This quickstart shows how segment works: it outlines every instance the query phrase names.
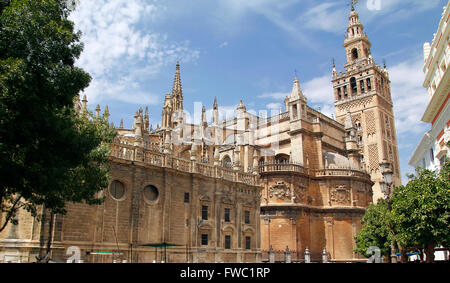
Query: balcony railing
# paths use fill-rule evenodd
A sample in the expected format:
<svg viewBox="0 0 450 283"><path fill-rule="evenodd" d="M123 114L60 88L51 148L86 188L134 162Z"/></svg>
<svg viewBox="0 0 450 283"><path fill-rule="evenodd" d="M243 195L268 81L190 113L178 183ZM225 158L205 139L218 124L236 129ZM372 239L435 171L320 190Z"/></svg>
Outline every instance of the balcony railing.
<svg viewBox="0 0 450 283"><path fill-rule="evenodd" d="M259 173L281 172L296 172L304 174L308 174L308 170L306 169L302 166L298 164L290 163L273 163L271 164L263 164L259 166Z"/></svg>
<svg viewBox="0 0 450 283"><path fill-rule="evenodd" d="M150 150L147 148L121 143L113 143L111 147L111 152L110 156L116 158L125 160L143 162L143 163L161 167L171 168L180 171L200 174L207 177L218 178L230 181L242 183L255 186L259 186L258 175L241 171L226 168L196 161L187 160L171 156L173 155Z"/></svg>
<svg viewBox="0 0 450 283"><path fill-rule="evenodd" d="M329 168L325 169L314 170L312 169L306 168L301 165L293 163L275 163L271 164L261 164L258 171L260 174L265 173L290 172L298 173L308 175L312 177L338 176L353 177L365 178L370 180L370 175L363 171L352 169L344 169L340 168L332 169Z"/></svg>

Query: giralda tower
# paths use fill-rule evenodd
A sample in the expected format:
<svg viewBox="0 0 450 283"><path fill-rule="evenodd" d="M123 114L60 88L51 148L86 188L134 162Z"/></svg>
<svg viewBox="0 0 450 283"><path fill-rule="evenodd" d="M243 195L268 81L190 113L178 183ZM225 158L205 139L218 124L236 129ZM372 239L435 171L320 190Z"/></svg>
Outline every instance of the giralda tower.
<svg viewBox="0 0 450 283"><path fill-rule="evenodd" d="M333 63L332 81L334 90L335 106L338 121L344 123L346 115L349 111L358 132L358 144L364 159L364 163L368 170L374 183L373 190L373 196L374 202L383 197L379 183L383 178L380 168L380 164L384 159L390 163L393 174L393 186L401 186L401 177L396 136L395 123L389 76L385 66L381 67L375 63L371 55L371 43L364 31L364 27L359 18L358 14L352 6L344 44L347 61L344 66L345 72L337 72Z"/></svg>

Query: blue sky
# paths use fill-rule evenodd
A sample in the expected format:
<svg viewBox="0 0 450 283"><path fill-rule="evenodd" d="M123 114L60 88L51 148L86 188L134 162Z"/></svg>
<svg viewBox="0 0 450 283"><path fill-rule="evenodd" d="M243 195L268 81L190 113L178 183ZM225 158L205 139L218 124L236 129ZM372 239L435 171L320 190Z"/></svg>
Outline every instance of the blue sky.
<svg viewBox="0 0 450 283"><path fill-rule="evenodd" d="M151 122L155 125L160 122L164 94L171 92L176 62L180 61L185 110L194 113L194 102L200 102L210 110L216 95L223 111L235 109L241 99L250 111L279 109L285 96L291 91L296 71L309 105L331 116L334 112L331 79L332 59L335 58L337 70L344 70L345 54L342 45L350 11L349 0L191 0L80 0L80 5L72 16L77 28L83 32L84 51L77 64L90 73L94 80L85 91L89 101L88 106L93 111L98 103L102 109L108 104L112 121L117 126L123 118L125 127L131 127L134 114L139 107L149 106ZM414 170L406 163L423 135L431 126L419 121L429 100L427 93L423 86L423 45L425 41L431 42L439 24L443 6L448 5L446 0L360 0L357 9L372 44L372 55L380 66L385 58L390 76L396 123L402 176Z"/></svg>

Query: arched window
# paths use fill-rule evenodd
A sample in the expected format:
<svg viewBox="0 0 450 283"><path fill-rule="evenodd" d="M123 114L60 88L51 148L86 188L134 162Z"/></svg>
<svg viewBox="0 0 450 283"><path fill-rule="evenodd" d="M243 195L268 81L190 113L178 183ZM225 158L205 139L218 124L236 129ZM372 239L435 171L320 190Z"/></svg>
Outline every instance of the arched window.
<svg viewBox="0 0 450 283"><path fill-rule="evenodd" d="M358 94L357 93L357 85L356 78L352 77L350 80L351 87L352 91L352 95Z"/></svg>
<svg viewBox="0 0 450 283"><path fill-rule="evenodd" d="M226 168L232 168L232 163L231 159L227 154L222 160L222 166Z"/></svg>
<svg viewBox="0 0 450 283"><path fill-rule="evenodd" d="M372 87L371 83L371 79L369 78L366 80L367 84L368 91L371 91Z"/></svg>
<svg viewBox="0 0 450 283"><path fill-rule="evenodd" d="M363 137L362 136L358 136L358 145L361 146L363 145Z"/></svg>
<svg viewBox="0 0 450 283"><path fill-rule="evenodd" d="M360 131L362 130L361 122L359 120L355 120L355 125L357 130Z"/></svg>
<svg viewBox="0 0 450 283"><path fill-rule="evenodd" d="M357 48L353 48L355 49L352 49L351 54L352 52L352 60L355 60L359 58L358 52Z"/></svg>

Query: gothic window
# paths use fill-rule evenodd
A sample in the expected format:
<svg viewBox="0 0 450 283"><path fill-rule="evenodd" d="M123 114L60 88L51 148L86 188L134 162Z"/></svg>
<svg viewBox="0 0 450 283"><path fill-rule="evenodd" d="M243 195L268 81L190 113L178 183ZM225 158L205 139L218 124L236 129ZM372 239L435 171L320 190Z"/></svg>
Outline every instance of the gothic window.
<svg viewBox="0 0 450 283"><path fill-rule="evenodd" d="M341 88L338 88L337 93L338 91L338 100L342 99L342 93Z"/></svg>
<svg viewBox="0 0 450 283"><path fill-rule="evenodd" d="M232 163L231 159L227 154L222 160L222 166L226 168L232 168Z"/></svg>
<svg viewBox="0 0 450 283"><path fill-rule="evenodd" d="M358 136L358 145L361 146L363 145L363 137L362 136Z"/></svg>
<svg viewBox="0 0 450 283"><path fill-rule="evenodd" d="M297 105L293 105L292 108L293 115L293 119L297 119L298 115L298 110Z"/></svg>
<svg viewBox="0 0 450 283"><path fill-rule="evenodd" d="M355 120L355 125L357 130L360 131L362 130L361 122L359 120Z"/></svg>
<svg viewBox="0 0 450 283"><path fill-rule="evenodd" d="M365 91L364 81L362 80L361 79L360 84L361 92L364 93Z"/></svg>
<svg viewBox="0 0 450 283"><path fill-rule="evenodd" d="M350 80L351 87L352 91L352 95L358 94L357 93L357 83L355 78L353 76Z"/></svg>
<svg viewBox="0 0 450 283"><path fill-rule="evenodd" d="M352 60L354 60L358 59L359 55L358 57L358 52L357 48L353 48L351 52L352 52Z"/></svg>
<svg viewBox="0 0 450 283"><path fill-rule="evenodd" d="M190 196L188 192L187 191L184 195L184 201L185 203L189 203L190 201Z"/></svg>
<svg viewBox="0 0 450 283"><path fill-rule="evenodd" d="M434 160L434 151L432 147L430 150L430 159L432 163Z"/></svg>
<svg viewBox="0 0 450 283"><path fill-rule="evenodd" d="M348 93L347 86L344 86L344 96L347 97L348 95Z"/></svg>

